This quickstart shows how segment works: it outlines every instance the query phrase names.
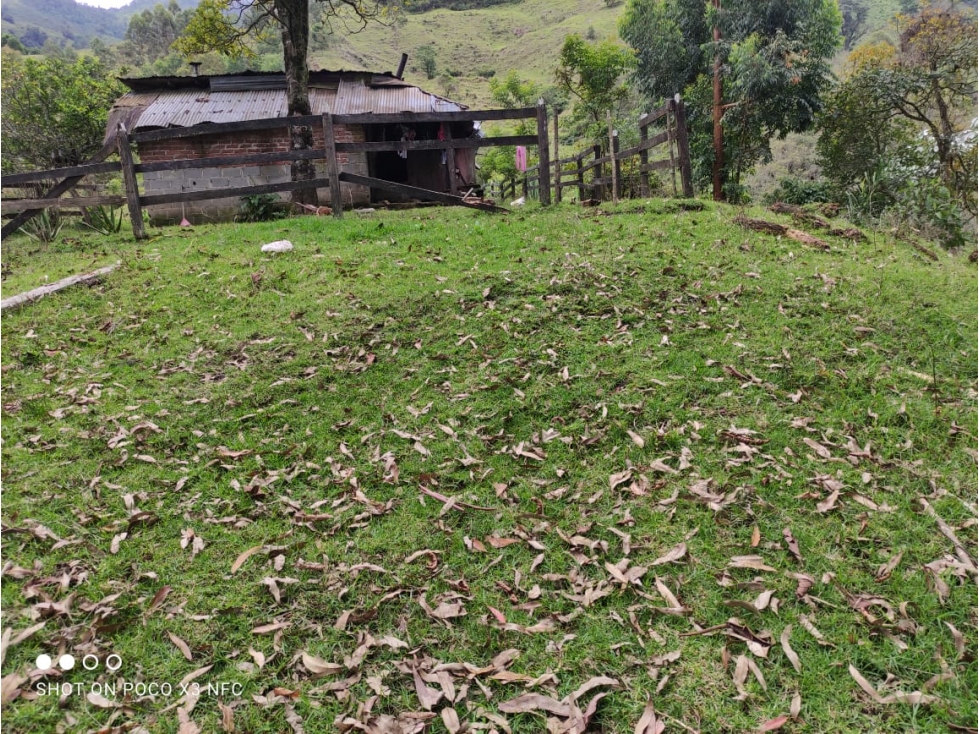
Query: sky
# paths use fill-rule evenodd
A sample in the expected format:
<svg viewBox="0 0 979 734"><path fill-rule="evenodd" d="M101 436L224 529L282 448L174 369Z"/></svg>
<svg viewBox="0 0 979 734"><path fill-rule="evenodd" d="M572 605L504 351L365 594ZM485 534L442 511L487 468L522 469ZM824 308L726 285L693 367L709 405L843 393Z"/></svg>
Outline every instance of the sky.
<svg viewBox="0 0 979 734"><path fill-rule="evenodd" d="M103 8L117 8L122 7L130 3L132 0L76 0L81 4Z"/></svg>

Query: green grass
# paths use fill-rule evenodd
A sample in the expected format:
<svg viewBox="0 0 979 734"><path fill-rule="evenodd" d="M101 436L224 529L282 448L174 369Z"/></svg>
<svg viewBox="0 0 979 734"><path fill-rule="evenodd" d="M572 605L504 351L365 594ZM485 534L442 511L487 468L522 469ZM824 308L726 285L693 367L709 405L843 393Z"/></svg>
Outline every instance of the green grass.
<svg viewBox="0 0 979 734"><path fill-rule="evenodd" d="M13 635L42 620L46 626L6 651L3 676L31 675L37 654L120 654L124 667L114 675L74 669L65 682L176 682L205 665L199 684L239 683L240 694L202 695L190 717L205 733L222 728L218 702L233 705L236 732L286 732L288 711L271 689L297 691L293 709L307 732L330 731L376 695L372 715L422 711L407 663L485 666L506 648L520 651L509 671L547 680L531 690L560 699L596 675L618 680L599 703L589 730L632 733L650 694L657 710L702 732L745 732L788 712L798 692L802 712L781 731L944 732L977 720L975 579L945 568L946 600L923 567L954 553L917 501L924 496L975 554L977 269L957 255L930 262L908 246L877 235L861 245L829 237L829 253L732 225L737 209L709 204L699 212L659 200L591 210L531 207L503 216L439 209L153 231L147 243L85 234L46 247L18 238L4 243L5 295L120 258L124 264L98 287L72 289L3 316L3 627ZM102 709L80 697L37 696L37 674L3 710L3 732L46 732L73 720L79 731L136 721L150 732L177 732L176 696L122 700L123 708ZM460 720L479 725L524 687L452 669ZM314 679L302 664L302 651L342 666L365 634L398 637L408 649L375 646L350 670ZM946 669L931 705L877 704L847 673L850 663L884 693L917 691ZM764 659L724 631L691 636L733 618L774 643ZM639 585L623 590L605 566L623 560L648 568ZM749 673L742 701L731 677L741 654L758 663L768 691ZM425 614L421 596L432 606L459 601L468 614L440 622ZM542 714L505 714L514 733L544 731ZM726 500L715 512L690 490L707 479ZM690 613L662 615L658 578ZM729 567L733 556L760 555L775 572ZM797 674L777 641L787 625L803 671ZM489 606L522 627L544 623L537 634L501 629ZM296 250L269 258L259 245L283 237ZM809 599L797 600L793 572L814 577ZM744 609L765 590L773 592L779 608ZM883 600L867 610L873 623L851 605L860 593ZM844 485L835 509L819 512L834 480ZM650 565L683 541L688 552L676 562ZM802 613L835 645L823 646L803 628ZM904 555L890 577L877 582L878 569L899 552ZM445 509L422 486L469 505ZM205 543L198 555L180 545L190 530ZM801 563L785 547L786 527L799 542ZM611 489L609 476L632 468L632 478ZM194 659L187 661L167 633L186 641ZM273 621L289 623L278 633L252 634ZM153 596L166 585L171 591L151 614ZM585 605L581 595L603 589L611 593ZM946 622L965 635L962 655ZM676 651L680 658L657 667L654 658ZM357 674L337 695L326 686ZM264 545L232 574L237 557ZM72 598L69 614L46 604ZM276 603L264 579L279 578ZM495 549L492 536L518 541ZM249 649L266 657L260 670Z"/></svg>

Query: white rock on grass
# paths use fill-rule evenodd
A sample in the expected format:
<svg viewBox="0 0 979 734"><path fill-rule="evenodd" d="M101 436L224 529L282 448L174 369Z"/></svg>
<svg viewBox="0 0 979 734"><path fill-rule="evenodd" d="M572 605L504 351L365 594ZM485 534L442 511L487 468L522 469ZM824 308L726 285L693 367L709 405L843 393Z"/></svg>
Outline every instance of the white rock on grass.
<svg viewBox="0 0 979 734"><path fill-rule="evenodd" d="M266 244L261 247L261 252L278 253L287 252L294 249L292 243L287 240L280 240Z"/></svg>

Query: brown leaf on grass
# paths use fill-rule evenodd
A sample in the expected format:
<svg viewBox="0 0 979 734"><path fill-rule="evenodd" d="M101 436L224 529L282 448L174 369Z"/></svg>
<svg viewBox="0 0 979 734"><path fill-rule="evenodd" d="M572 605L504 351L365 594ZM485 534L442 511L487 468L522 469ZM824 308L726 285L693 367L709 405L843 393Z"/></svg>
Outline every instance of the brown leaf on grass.
<svg viewBox="0 0 979 734"><path fill-rule="evenodd" d="M440 713L443 723L450 734L459 734L464 730L462 726L458 715L454 708L450 707L447 707L442 709Z"/></svg>
<svg viewBox="0 0 979 734"><path fill-rule="evenodd" d="M803 560L799 546L797 541L794 537L790 528L787 527L782 530L783 537L790 552L799 563L803 563Z"/></svg>
<svg viewBox="0 0 979 734"><path fill-rule="evenodd" d="M221 714L221 719L222 731L228 734L233 734L235 731L233 708L218 701L218 707Z"/></svg>
<svg viewBox="0 0 979 734"><path fill-rule="evenodd" d="M801 626L815 638L820 645L831 647L835 647L835 645L827 640L823 634L819 631L808 617L806 614L800 614L798 618Z"/></svg>
<svg viewBox="0 0 979 734"><path fill-rule="evenodd" d="M954 648L956 652L956 661L962 660L965 654L966 648L965 640L963 634L954 626L950 623L946 621L945 624L949 629L953 637L954 644Z"/></svg>
<svg viewBox="0 0 979 734"><path fill-rule="evenodd" d="M441 602L434 610L428 603L423 593L419 598L419 604L429 616L442 621L457 617L465 616L467 613L462 603L452 603L445 601Z"/></svg>
<svg viewBox="0 0 979 734"><path fill-rule="evenodd" d="M47 622L40 622L21 631L15 636L13 636L13 629L9 624L4 631L0 645L0 666L4 661L8 648L12 647L28 639L45 626Z"/></svg>
<svg viewBox="0 0 979 734"><path fill-rule="evenodd" d="M251 631L252 634L260 635L272 633L292 626L289 622L278 622L276 623L271 623L253 628Z"/></svg>
<svg viewBox="0 0 979 734"><path fill-rule="evenodd" d="M652 562L649 566L653 567L678 561L684 557L687 552L687 547L685 543L681 542L665 554Z"/></svg>
<svg viewBox="0 0 979 734"><path fill-rule="evenodd" d="M212 669L215 665L211 664L197 669L186 675L182 678L178 684L178 688L182 689L189 685L193 681L202 676Z"/></svg>
<svg viewBox="0 0 979 734"><path fill-rule="evenodd" d="M632 470L630 469L625 470L625 471L613 474L609 478L610 489L614 490L616 486L624 483L630 480L632 476Z"/></svg>
<svg viewBox="0 0 979 734"><path fill-rule="evenodd" d="M790 714L793 720L797 720L801 712L802 699L800 694L796 693L793 697L790 706Z"/></svg>
<svg viewBox="0 0 979 734"><path fill-rule="evenodd" d="M21 685L29 680L27 676L22 675L16 671L3 677L0 683L0 705L5 706L19 696L22 690Z"/></svg>
<svg viewBox="0 0 979 734"><path fill-rule="evenodd" d="M569 717L572 713L572 707L569 703L558 701L550 697L541 694L529 693L502 703L498 706L499 711L510 714L525 713L536 711L546 711L564 717Z"/></svg>
<svg viewBox="0 0 979 734"><path fill-rule="evenodd" d="M828 512L835 508L838 500L841 494L839 490L834 490L826 499L816 504L816 508L817 512L824 513Z"/></svg>
<svg viewBox="0 0 979 734"><path fill-rule="evenodd" d="M803 442L808 446L815 451L817 455L824 459L828 459L832 458L832 454L826 447L814 440L804 436Z"/></svg>
<svg viewBox="0 0 979 734"><path fill-rule="evenodd" d="M303 651L301 655L303 665L313 676L332 675L342 672L344 670L344 666L330 662L318 657Z"/></svg>
<svg viewBox="0 0 979 734"><path fill-rule="evenodd" d="M749 670L748 661L746 655L739 655L736 661L735 669L732 674L733 681L739 694L735 700L745 700L749 695L745 687Z"/></svg>
<svg viewBox="0 0 979 734"><path fill-rule="evenodd" d="M665 723L656 717L651 695L647 700L647 703L642 716L635 726L634 734L663 734L665 731Z"/></svg>
<svg viewBox="0 0 979 734"><path fill-rule="evenodd" d="M168 631L167 633L170 640L181 652L185 658L189 661L193 660L192 654L190 649L186 642L173 633Z"/></svg>
<svg viewBox="0 0 979 734"><path fill-rule="evenodd" d="M264 666L266 662L266 656L261 652L256 650L249 646L248 653L252 658L259 669L261 670Z"/></svg>
<svg viewBox="0 0 979 734"><path fill-rule="evenodd" d="M201 731L197 724L191 720L189 712L183 708L177 708L178 722L178 730L177 734L200 734Z"/></svg>
<svg viewBox="0 0 979 734"><path fill-rule="evenodd" d="M802 599L815 584L815 579L811 575L803 573L796 573L795 572L787 574L797 580L796 597Z"/></svg>
<svg viewBox="0 0 979 734"><path fill-rule="evenodd" d="M635 444L640 448L644 448L645 444L645 440L637 433L631 430L627 429L627 433Z"/></svg>
<svg viewBox="0 0 979 734"><path fill-rule="evenodd" d="M426 685L419 673L417 668L412 667L412 674L416 693L423 708L430 711L440 701L443 696L443 692L432 688Z"/></svg>
<svg viewBox="0 0 979 734"><path fill-rule="evenodd" d="M654 459L649 466L650 470L668 474L678 474L679 472L668 465L667 465L663 459Z"/></svg>
<svg viewBox="0 0 979 734"><path fill-rule="evenodd" d="M110 554L116 555L119 552L122 541L128 538L128 532L123 532L113 536L110 545Z"/></svg>
<svg viewBox="0 0 979 734"><path fill-rule="evenodd" d="M495 549L501 549L513 544L520 543L520 539L516 538L509 538L487 537L486 542Z"/></svg>
<svg viewBox="0 0 979 734"><path fill-rule="evenodd" d="M263 546L259 545L250 548L241 553L234 562L231 567L231 572L232 574L236 573L248 558L262 550Z"/></svg>
<svg viewBox="0 0 979 734"><path fill-rule="evenodd" d="M899 692L892 693L883 697L851 663L848 671L860 688L872 698L877 704L905 703L913 705L927 705L935 702L938 698L917 691L909 693Z"/></svg>
<svg viewBox="0 0 979 734"><path fill-rule="evenodd" d="M782 728L790 719L788 716L782 715L781 716L768 720L761 725L759 732L765 732L776 731Z"/></svg>
<svg viewBox="0 0 979 734"><path fill-rule="evenodd" d="M770 572L774 572L777 570L766 564L761 556L755 555L749 555L745 556L738 556L732 557L727 568L744 568Z"/></svg>
<svg viewBox="0 0 979 734"><path fill-rule="evenodd" d="M780 642L783 650L786 656L789 660L797 673L802 674L801 662L798 654L792 648L790 644L790 637L792 629L792 625L787 625L784 629L780 637Z"/></svg>
<svg viewBox="0 0 979 734"><path fill-rule="evenodd" d="M223 458L237 459L255 453L249 449L237 451L233 451L222 445L218 447L216 451L217 455Z"/></svg>
<svg viewBox="0 0 979 734"><path fill-rule="evenodd" d="M150 604L145 613L144 618L145 619L151 616L164 602L172 590L172 586L166 585L158 590L152 599Z"/></svg>
<svg viewBox="0 0 979 734"><path fill-rule="evenodd" d="M882 582L889 578L900 563L903 557L903 551L895 554L884 564L879 567L875 576L875 581Z"/></svg>
<svg viewBox="0 0 979 734"><path fill-rule="evenodd" d="M105 709L117 708L121 707L122 704L110 700L100 694L93 691L90 691L86 696L87 701L94 706Z"/></svg>
<svg viewBox="0 0 979 734"><path fill-rule="evenodd" d="M760 528L756 523L753 528L750 543L750 547L755 548L760 544L761 537Z"/></svg>

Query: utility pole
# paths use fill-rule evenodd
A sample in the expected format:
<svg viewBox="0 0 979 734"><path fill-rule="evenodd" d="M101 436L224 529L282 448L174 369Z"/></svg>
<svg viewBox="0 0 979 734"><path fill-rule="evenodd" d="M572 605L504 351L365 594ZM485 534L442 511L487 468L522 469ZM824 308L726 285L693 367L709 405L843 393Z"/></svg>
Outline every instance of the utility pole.
<svg viewBox="0 0 979 734"><path fill-rule="evenodd" d="M724 201L722 186L722 171L724 163L723 135L721 126L722 110L721 57L719 46L721 39L719 20L721 0L712 0L715 13L713 28L713 38L716 48L713 70L713 129L714 159L712 171L713 187L713 200L718 201Z"/></svg>

